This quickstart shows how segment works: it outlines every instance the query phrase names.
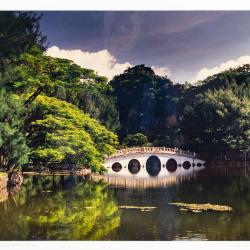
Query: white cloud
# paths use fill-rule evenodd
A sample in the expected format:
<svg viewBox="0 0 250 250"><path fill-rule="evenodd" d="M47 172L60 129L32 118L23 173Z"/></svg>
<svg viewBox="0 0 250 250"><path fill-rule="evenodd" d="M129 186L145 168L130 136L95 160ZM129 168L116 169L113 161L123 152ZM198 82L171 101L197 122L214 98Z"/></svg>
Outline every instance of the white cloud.
<svg viewBox="0 0 250 250"><path fill-rule="evenodd" d="M102 76L105 76L111 79L116 75L123 73L128 67L134 66L130 62L119 63L115 56L111 54L108 50L101 50L96 52L92 52L84 51L79 49L69 50L61 49L56 46L51 46L53 47L48 48L45 54L52 57L63 58L71 60L75 63L85 68L92 69ZM161 76L170 75L169 69L165 67L160 67L156 65L153 65L152 68L155 72L157 74Z"/></svg>
<svg viewBox="0 0 250 250"><path fill-rule="evenodd" d="M194 83L198 81L199 80L203 80L209 76L216 74L229 69L230 68L234 68L240 66L244 64L250 64L250 56L248 55L244 55L235 60L230 60L226 62L224 62L217 66L212 68L203 68L199 70L196 74L195 78L191 81Z"/></svg>
<svg viewBox="0 0 250 250"><path fill-rule="evenodd" d="M110 79L114 76L121 73L129 67L133 66L128 62L123 63L119 63L115 57L107 50L102 50L95 52L93 52L83 51L79 49L71 50L67 50L61 49L56 46L51 46L53 47L48 48L45 54L49 56L60 58L65 58L71 60L82 67L92 69L98 73L100 75L108 77Z"/></svg>
<svg viewBox="0 0 250 250"><path fill-rule="evenodd" d="M151 67L155 73L156 74L160 76L169 76L171 75L171 71L166 67L160 67L156 65L154 65Z"/></svg>

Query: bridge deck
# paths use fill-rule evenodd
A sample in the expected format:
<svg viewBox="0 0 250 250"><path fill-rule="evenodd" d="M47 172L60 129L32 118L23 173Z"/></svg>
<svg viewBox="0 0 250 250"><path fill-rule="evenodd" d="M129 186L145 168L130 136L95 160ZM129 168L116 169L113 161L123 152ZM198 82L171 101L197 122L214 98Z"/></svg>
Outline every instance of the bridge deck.
<svg viewBox="0 0 250 250"><path fill-rule="evenodd" d="M129 148L118 150L112 155L106 158L108 159L121 156L125 156L130 154L141 153L149 153L160 154L158 153L170 154L181 155L191 157L196 157L197 155L196 153L182 150L177 148L159 147L132 147L134 148Z"/></svg>

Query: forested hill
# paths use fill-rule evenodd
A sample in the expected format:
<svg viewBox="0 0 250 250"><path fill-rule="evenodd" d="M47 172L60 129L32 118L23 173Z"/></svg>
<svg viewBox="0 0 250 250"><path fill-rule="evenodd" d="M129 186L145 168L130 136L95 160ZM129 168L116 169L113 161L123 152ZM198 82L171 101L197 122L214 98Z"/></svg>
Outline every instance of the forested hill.
<svg viewBox="0 0 250 250"><path fill-rule="evenodd" d="M180 130L185 139L185 147L196 150L200 152L204 152L217 154L224 153L245 151L249 151L250 147L250 65L244 65L237 68L227 70L209 77L196 86L192 86L184 91L182 100L180 103L180 114L179 118Z"/></svg>
<svg viewBox="0 0 250 250"><path fill-rule="evenodd" d="M183 87L182 85L174 85L173 82L166 77L161 77L155 74L152 69L143 65L139 65L128 69L121 75L114 77L110 84L113 89L113 95L116 99L117 107L119 114L120 127L118 131L121 140L129 134L134 134L139 132L146 135L153 144L160 137L169 136L167 129L175 122L171 120L168 120L177 110L176 102L181 95ZM161 133L165 130L164 134Z"/></svg>
<svg viewBox="0 0 250 250"><path fill-rule="evenodd" d="M222 72L210 77L196 85L192 86L176 84L166 77L157 76L151 69L142 65L137 65L114 78L110 83L113 89L113 94L117 100L117 108L120 115L120 128L118 132L120 139L125 144L134 145L139 145L145 143L148 139L150 144L157 146L165 146L180 147L199 152L228 153L249 150L250 138L250 66L248 65Z"/></svg>
<svg viewBox="0 0 250 250"><path fill-rule="evenodd" d="M239 67L224 71L220 73L213 75L202 81L197 82L194 86L190 86L190 88L188 88L187 95L192 96L190 95L195 95L200 93L204 93L210 90L229 89L230 89L237 94L237 96L241 97L246 96L250 99L250 67L249 63Z"/></svg>

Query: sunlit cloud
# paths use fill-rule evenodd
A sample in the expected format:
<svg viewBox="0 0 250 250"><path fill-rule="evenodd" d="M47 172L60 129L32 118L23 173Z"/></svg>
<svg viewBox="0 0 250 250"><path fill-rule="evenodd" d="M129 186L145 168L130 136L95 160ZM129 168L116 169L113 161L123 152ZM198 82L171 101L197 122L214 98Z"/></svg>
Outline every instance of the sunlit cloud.
<svg viewBox="0 0 250 250"><path fill-rule="evenodd" d="M71 50L61 49L57 46L53 46L48 48L45 54L52 57L63 58L71 60L82 67L86 68L91 69L98 73L99 75L108 77L108 79L112 79L116 75L123 73L126 69L133 66L131 63L127 62L120 63L115 56L111 54L108 50L102 50L95 52L84 51L79 49L75 49ZM156 65L153 65L152 68L155 72L157 74L161 76L170 75L170 70L165 67L160 67Z"/></svg>
<svg viewBox="0 0 250 250"><path fill-rule="evenodd" d="M71 60L75 63L85 68L92 69L99 74L99 75L108 77L110 79L114 76L121 73L122 72L127 69L127 68L132 66L129 62L119 63L115 57L107 50L102 50L95 52L91 52L80 50L81 49L69 50L61 49L56 46L51 46L53 47L48 48L46 52L46 55L59 58L63 58Z"/></svg>
<svg viewBox="0 0 250 250"><path fill-rule="evenodd" d="M166 67L161 67L154 65L153 64L152 68L155 73L156 74L160 76L169 76L171 75L171 71Z"/></svg>
<svg viewBox="0 0 250 250"><path fill-rule="evenodd" d="M212 68L205 68L207 67L202 68L197 72L195 77L192 81L192 83L194 83L200 80L204 80L205 79L209 76L216 74L229 69L244 65L245 64L250 64L250 57L249 55L245 55L238 58L238 59L226 61L227 62L223 62L219 65Z"/></svg>

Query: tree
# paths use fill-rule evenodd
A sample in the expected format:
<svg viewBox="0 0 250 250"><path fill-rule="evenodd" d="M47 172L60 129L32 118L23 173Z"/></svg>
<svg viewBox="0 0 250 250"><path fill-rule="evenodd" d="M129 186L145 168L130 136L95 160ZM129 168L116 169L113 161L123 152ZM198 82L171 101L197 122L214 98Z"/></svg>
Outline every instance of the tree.
<svg viewBox="0 0 250 250"><path fill-rule="evenodd" d="M235 68L227 70L226 70L217 74L210 76L204 80L199 82L196 86L193 86L188 89L185 94L185 101L188 101L188 98L191 102L195 95L205 93L209 91L209 90L213 91L223 89L230 89L240 98L244 97L250 98L250 64L246 64Z"/></svg>
<svg viewBox="0 0 250 250"><path fill-rule="evenodd" d="M43 87L43 93L61 100L69 102L75 105L93 118L97 119L110 130L114 131L119 127L118 113L115 104L115 99L111 94L112 90L111 86L107 83L107 78L98 75L92 70L83 68L69 60L49 57L44 55L40 49L36 47L34 47L27 52L21 54L18 60L7 67L6 70L5 77L1 80L8 90L17 94L30 93L35 91L39 86Z"/></svg>
<svg viewBox="0 0 250 250"><path fill-rule="evenodd" d="M31 106L30 114L26 120L26 125L25 129L28 134L28 144L31 149L30 159L35 163L55 161L65 163L69 163L82 165L91 168L92 171L96 172L104 170L102 164L106 155L112 154L117 143L117 136L108 130L97 121L89 117L89 115L84 113L72 104L50 97L40 95ZM27 100L27 94L21 97Z"/></svg>
<svg viewBox="0 0 250 250"><path fill-rule="evenodd" d="M45 48L46 37L41 34L39 22L41 16L35 13L29 12L7 12L1 12L0 15L0 73L4 74L3 73L5 66L12 62L16 60L20 54L24 52L29 50L33 45L39 46L40 50L44 50Z"/></svg>
<svg viewBox="0 0 250 250"><path fill-rule="evenodd" d="M1 167L7 170L11 170L15 165L19 166L28 160L28 148L26 144L25 136L22 132L22 128L24 116L24 111L21 103L14 99L10 93L3 89L4 83L6 68L13 64L19 57L21 53L29 50L33 45L38 46L41 50L45 49L45 45L46 37L41 34L39 24L40 16L31 12L1 12L0 15L0 126L0 163Z"/></svg>
<svg viewBox="0 0 250 250"><path fill-rule="evenodd" d="M123 145L129 147L137 147L146 146L148 145L148 141L147 137L144 134L138 133L134 134L127 135L123 141Z"/></svg>
<svg viewBox="0 0 250 250"><path fill-rule="evenodd" d="M29 150L26 144L26 139L24 134L22 130L23 126L23 122L25 117L24 109L21 102L17 100L3 88L1 88L0 91L0 167L5 170L12 170L16 166L21 166L22 164L27 162Z"/></svg>
<svg viewBox="0 0 250 250"><path fill-rule="evenodd" d="M181 130L185 138L185 145L187 148L201 152L225 153L231 150L249 149L249 143L250 139L249 135L250 131L250 102L248 98L240 99L234 94L232 90L220 90L216 91L209 91L204 94L199 94L193 101L193 105L187 105L184 109L183 113L180 119L181 121Z"/></svg>
<svg viewBox="0 0 250 250"><path fill-rule="evenodd" d="M231 149L239 151L249 152L250 150L250 99L249 99L245 97L241 100L240 101L239 107L240 111L240 115L231 123L233 124L229 124L229 128L230 128L228 135L226 135L224 139L227 144L228 145L229 145Z"/></svg>
<svg viewBox="0 0 250 250"><path fill-rule="evenodd" d="M178 97L181 93L183 87L179 85L174 85L168 78L157 76L152 69L143 65L138 65L128 69L123 74L114 77L114 78L110 83L113 89L113 95L117 101L117 107L119 114L119 119L121 126L119 133L120 137L122 138L129 134L142 133L146 135L150 142L163 133L168 133L168 129L174 124L168 123L168 118L176 114Z"/></svg>

